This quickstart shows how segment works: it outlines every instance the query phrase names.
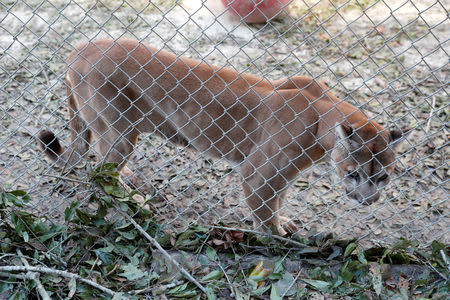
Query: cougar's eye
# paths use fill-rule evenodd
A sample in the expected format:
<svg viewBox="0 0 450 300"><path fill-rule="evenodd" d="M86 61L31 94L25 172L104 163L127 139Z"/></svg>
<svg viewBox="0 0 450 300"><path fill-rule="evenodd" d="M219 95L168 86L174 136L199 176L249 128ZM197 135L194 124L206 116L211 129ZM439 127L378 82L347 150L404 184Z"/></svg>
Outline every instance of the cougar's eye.
<svg viewBox="0 0 450 300"><path fill-rule="evenodd" d="M384 174L377 179L377 182L380 182L385 180L389 177L388 176L386 173Z"/></svg>
<svg viewBox="0 0 450 300"><path fill-rule="evenodd" d="M349 177L354 179L358 180L360 176L357 171L350 171L348 174Z"/></svg>

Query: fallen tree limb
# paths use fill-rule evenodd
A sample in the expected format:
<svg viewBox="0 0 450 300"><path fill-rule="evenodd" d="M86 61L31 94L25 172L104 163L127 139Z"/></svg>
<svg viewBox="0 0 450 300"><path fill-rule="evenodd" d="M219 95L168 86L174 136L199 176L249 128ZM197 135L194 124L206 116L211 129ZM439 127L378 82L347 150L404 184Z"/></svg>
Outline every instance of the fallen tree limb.
<svg viewBox="0 0 450 300"><path fill-rule="evenodd" d="M51 299L49 295L42 284L39 278L39 273L35 272L27 272L26 277L27 275L28 279L33 280L36 284L36 288L40 296L45 300L49 300ZM21 250L17 250L18 255L19 255L21 260L25 267L26 266L30 266L28 262L21 252Z"/></svg>
<svg viewBox="0 0 450 300"><path fill-rule="evenodd" d="M78 281L82 282L102 291L107 294L114 297L117 293L112 290L107 288L92 281L84 278L77 274L72 273L60 270L58 270L46 267L38 266L0 266L0 274L5 275L6 274L1 272L36 272L43 273L60 276L72 279L73 278ZM27 278L28 278L28 275L23 275ZM12 274L17 276L18 275L16 274Z"/></svg>

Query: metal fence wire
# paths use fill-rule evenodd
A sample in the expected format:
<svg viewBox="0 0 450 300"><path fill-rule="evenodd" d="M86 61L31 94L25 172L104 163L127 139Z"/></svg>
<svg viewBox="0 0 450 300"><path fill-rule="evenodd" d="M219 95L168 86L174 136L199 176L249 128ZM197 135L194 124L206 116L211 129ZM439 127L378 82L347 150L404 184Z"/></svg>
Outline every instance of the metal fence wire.
<svg viewBox="0 0 450 300"><path fill-rule="evenodd" d="M0 179L2 190L26 190L33 197L28 209L56 220L62 218L64 210L73 200L89 202L77 181L85 181L95 162L93 157L82 158L68 181L61 178L62 170L46 157L36 141L40 130L52 130L65 147L70 146L70 121L88 110L96 115L85 121L91 135L81 130L75 139L91 138L91 156L103 156L101 145L117 146L111 136L117 136L115 128L133 123L132 132L139 135L136 148L126 164L132 172L123 178L142 194L152 198L151 208L166 229L181 230L191 223L220 224L237 228L252 228L252 213L246 202L242 181L251 182L251 177L257 177L264 183L246 186L252 195L271 194L274 189L285 194L282 206L271 206L271 212L287 217L294 222L300 234L311 232L334 232L338 237L353 236L369 241L391 241L403 236L427 244L434 240L449 241L449 142L448 119L450 114L448 98L449 52L449 32L448 1L444 0L336 0L294 0L286 6L282 15L264 24L246 24L219 0L175 1L84 1L2 0L0 6ZM346 196L345 182L357 182L357 191L370 184L381 188L386 168L356 166L361 170L339 177L335 160L303 169L287 190L268 184L276 177L287 179L285 169L273 166L284 160L295 160L282 144L269 149L263 162L254 157L264 146L280 136L288 137L292 132L272 130L267 120L284 118L292 112L270 108L270 99L284 93L280 90L269 93L281 79L294 76L307 76L322 84L319 98L331 94L343 101L347 102L364 111L366 116L389 130L412 129L399 145L390 182L380 190L381 198L368 206ZM232 148L215 156L242 151L247 158L233 163L210 155L213 142L224 138L239 128L250 140L254 131L267 137L250 152L243 152L239 138L231 139ZM68 67L84 78L66 89L65 74L68 54L89 41L91 50L106 57L88 62L80 51L72 58ZM259 120L256 128L242 128L242 119L229 118L222 131L215 131L214 141L207 132L227 113L240 118L265 109L270 112L266 120ZM139 114L143 120L151 115L153 124L160 124L182 140L189 138L188 146L176 143L167 135L162 137L156 134L162 127L144 133L137 124ZM146 59L120 64L136 50L118 44L125 38L137 40L150 56ZM319 121L305 126L328 125L327 130L339 139L338 126L325 115L315 110L296 114L298 120L309 113L321 116ZM92 42L110 38L122 57L116 58L113 69L107 71L104 64L113 61L106 50ZM307 97L309 85L297 88L292 98ZM180 56L192 58L208 65L182 64ZM150 48L177 54L170 62L161 61L163 53ZM67 104L73 98L83 99L82 105L70 108ZM352 137L340 139L343 146L352 148ZM239 171L247 162L254 168L245 175ZM222 74L223 66L229 68L224 74L239 74L229 81ZM90 75L81 74L83 69L77 65L83 59ZM219 107L226 93L230 107ZM129 105L118 109L116 101L123 101ZM187 66L189 70L184 76L176 73ZM362 150L348 149L355 158ZM383 147L384 140L368 140ZM254 83L244 73L256 75ZM163 95L154 100L157 88ZM148 65L156 70L146 75ZM258 88L267 81L272 87ZM301 141L305 142L313 137L304 135ZM376 161L383 164L385 158L376 157ZM130 72L130 65L135 65L136 73ZM243 87L237 89L232 85L244 83ZM128 91L133 85L135 98ZM261 171L263 165L272 172ZM123 86L116 86L120 80L125 82ZM214 82L213 74L221 79Z"/></svg>

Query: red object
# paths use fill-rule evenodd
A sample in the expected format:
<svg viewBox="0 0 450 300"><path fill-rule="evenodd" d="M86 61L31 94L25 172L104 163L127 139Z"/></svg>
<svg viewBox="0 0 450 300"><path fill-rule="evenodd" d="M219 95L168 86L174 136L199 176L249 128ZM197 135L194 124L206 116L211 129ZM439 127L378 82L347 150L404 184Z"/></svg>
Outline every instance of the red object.
<svg viewBox="0 0 450 300"><path fill-rule="evenodd" d="M263 23L272 18L276 16L282 12L286 6L291 0L221 0L224 5L230 12L244 20L247 23Z"/></svg>

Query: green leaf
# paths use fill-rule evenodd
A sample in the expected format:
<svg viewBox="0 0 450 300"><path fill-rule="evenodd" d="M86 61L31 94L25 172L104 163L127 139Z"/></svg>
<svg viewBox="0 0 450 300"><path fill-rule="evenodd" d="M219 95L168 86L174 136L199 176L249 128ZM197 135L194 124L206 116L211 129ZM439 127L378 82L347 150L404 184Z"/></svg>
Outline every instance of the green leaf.
<svg viewBox="0 0 450 300"><path fill-rule="evenodd" d="M120 202L119 205L121 210L125 212L129 211L128 210L128 206L129 207L126 203Z"/></svg>
<svg viewBox="0 0 450 300"><path fill-rule="evenodd" d="M22 232L22 233L24 241L27 242L29 242L29 236L27 232L25 231Z"/></svg>
<svg viewBox="0 0 450 300"><path fill-rule="evenodd" d="M444 244L439 242L435 240L434 240L431 245L433 258L434 257L439 259L443 259L442 258L440 254L440 251L443 250L445 254L445 246Z"/></svg>
<svg viewBox="0 0 450 300"><path fill-rule="evenodd" d="M401 250L406 250L411 246L416 247L417 245L417 241L411 241L404 238L400 238L398 241L391 246L392 249Z"/></svg>
<svg viewBox="0 0 450 300"><path fill-rule="evenodd" d="M179 285L171 289L168 293L169 294L178 294L182 292L187 288L188 284L187 282L181 285Z"/></svg>
<svg viewBox="0 0 450 300"><path fill-rule="evenodd" d="M294 278L289 272L285 272L282 278L274 283L272 284L272 288L276 286L276 290L280 293L278 294L286 296L291 296L295 294L296 290L294 283L295 279Z"/></svg>
<svg viewBox="0 0 450 300"><path fill-rule="evenodd" d="M96 214L96 218L103 219L107 214L107 207L102 203L101 203L98 208Z"/></svg>
<svg viewBox="0 0 450 300"><path fill-rule="evenodd" d="M376 296L380 296L382 289L382 276L380 271L380 267L377 265L372 265L371 271L371 282L375 292L378 295Z"/></svg>
<svg viewBox="0 0 450 300"><path fill-rule="evenodd" d="M175 247L186 246L191 244L190 238L193 237L196 232L194 231L196 230L187 230L177 236L177 240L175 246Z"/></svg>
<svg viewBox="0 0 450 300"><path fill-rule="evenodd" d="M279 294L277 290L277 288L273 283L272 286L270 296L270 300L282 300L282 299Z"/></svg>
<svg viewBox="0 0 450 300"><path fill-rule="evenodd" d="M274 265L273 273L282 273L284 270L283 263L284 259L282 258L281 258L277 260Z"/></svg>
<svg viewBox="0 0 450 300"><path fill-rule="evenodd" d="M206 255L210 260L215 261L219 258L218 257L216 251L211 247L207 246L206 249Z"/></svg>
<svg viewBox="0 0 450 300"><path fill-rule="evenodd" d="M5 192L0 192L0 207L12 206L14 205L18 207L23 207L23 203L29 202L30 198L30 196L25 192L21 190L13 190L15 191Z"/></svg>
<svg viewBox="0 0 450 300"><path fill-rule="evenodd" d="M127 194L125 190L120 187L116 185L104 185L103 187L105 192L109 195L111 195L119 198L123 198L127 196Z"/></svg>
<svg viewBox="0 0 450 300"><path fill-rule="evenodd" d="M264 268L264 264L263 261L259 261L258 263L252 271L249 276L248 279L254 282L259 282L264 280L267 279L268 275L270 274L270 270Z"/></svg>
<svg viewBox="0 0 450 300"><path fill-rule="evenodd" d="M123 299L123 293L121 292L119 293L115 293L112 299L113 300L119 300Z"/></svg>
<svg viewBox="0 0 450 300"><path fill-rule="evenodd" d="M39 236L39 241L43 243L48 240L62 233L59 231L55 231L57 232L50 232L50 233Z"/></svg>
<svg viewBox="0 0 450 300"><path fill-rule="evenodd" d="M71 278L71 279L68 284L69 291L68 296L69 299L71 299L74 295L75 294L77 285L76 280L75 278Z"/></svg>
<svg viewBox="0 0 450 300"><path fill-rule="evenodd" d="M344 252L344 256L346 257L350 255L356 248L357 247L357 243L350 243L346 248Z"/></svg>
<svg viewBox="0 0 450 300"><path fill-rule="evenodd" d="M266 285L268 286L263 286L254 290L253 293L253 294L261 296L262 295L268 290L271 288L271 285ZM249 283L253 282L254 281L249 281Z"/></svg>
<svg viewBox="0 0 450 300"><path fill-rule="evenodd" d="M83 224L90 224L91 222L91 215L85 212L84 211L77 208L76 209L76 214L77 216Z"/></svg>
<svg viewBox="0 0 450 300"><path fill-rule="evenodd" d="M70 205L67 207L66 208L64 212L65 216L65 221L71 221L75 212L75 209L79 207L79 201L75 200L76 201L72 201Z"/></svg>
<svg viewBox="0 0 450 300"><path fill-rule="evenodd" d="M125 232L119 231L119 234L125 238L129 240L135 240L138 233L135 231L131 231Z"/></svg>
<svg viewBox="0 0 450 300"><path fill-rule="evenodd" d="M344 281L343 282L342 276L337 276L337 278L332 287L333 288L339 287Z"/></svg>
<svg viewBox="0 0 450 300"><path fill-rule="evenodd" d="M108 253L111 253L115 248L116 247L112 244L108 243L109 244L105 247L96 249L96 251Z"/></svg>
<svg viewBox="0 0 450 300"><path fill-rule="evenodd" d="M134 265L130 263L126 265L121 267L121 268L124 272L118 275L124 277L131 281L134 280L141 278L146 275L145 274L145 273Z"/></svg>
<svg viewBox="0 0 450 300"><path fill-rule="evenodd" d="M329 256L327 259L329 261L337 257L342 254L342 248L337 246L332 246L333 251Z"/></svg>
<svg viewBox="0 0 450 300"><path fill-rule="evenodd" d="M201 280L204 281L215 280L219 279L223 276L223 272L219 269L217 269L205 275Z"/></svg>
<svg viewBox="0 0 450 300"><path fill-rule="evenodd" d="M25 191L19 190L13 190L15 191L10 191L9 193L17 197L23 198L21 199L25 202L29 202L31 198Z"/></svg>
<svg viewBox="0 0 450 300"><path fill-rule="evenodd" d="M208 300L216 300L217 298L212 288L213 287L208 286L204 289L206 290L206 295Z"/></svg>
<svg viewBox="0 0 450 300"><path fill-rule="evenodd" d="M362 264L366 265L368 263L366 258L365 257L364 253L362 249L358 247L357 250L357 255L358 259Z"/></svg>
<svg viewBox="0 0 450 300"><path fill-rule="evenodd" d="M95 252L98 257L104 264L108 265L113 263L116 257L113 254L97 250L95 250Z"/></svg>
<svg viewBox="0 0 450 300"><path fill-rule="evenodd" d="M348 270L346 269L342 269L341 274L342 280L346 282L351 282L354 277L354 274Z"/></svg>
<svg viewBox="0 0 450 300"><path fill-rule="evenodd" d="M319 290L324 292L328 292L329 288L331 284L332 283L320 280L304 279L301 280Z"/></svg>

